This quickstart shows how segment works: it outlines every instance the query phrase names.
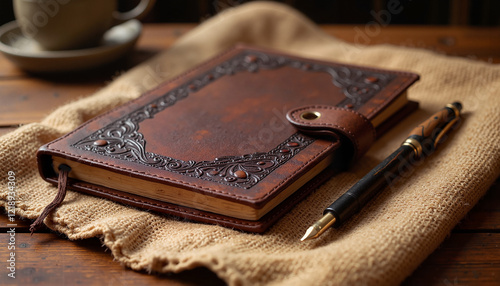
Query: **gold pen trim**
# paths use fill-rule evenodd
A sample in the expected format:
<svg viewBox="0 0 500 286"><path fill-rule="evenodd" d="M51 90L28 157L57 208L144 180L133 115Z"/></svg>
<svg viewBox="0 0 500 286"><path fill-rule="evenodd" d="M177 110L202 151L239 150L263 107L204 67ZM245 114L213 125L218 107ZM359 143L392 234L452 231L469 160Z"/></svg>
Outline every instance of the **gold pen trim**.
<svg viewBox="0 0 500 286"><path fill-rule="evenodd" d="M421 144L418 140L411 138L407 138L403 144L401 145L404 146L408 146L412 148L413 148L415 156L418 158L421 156L422 152L423 149Z"/></svg>

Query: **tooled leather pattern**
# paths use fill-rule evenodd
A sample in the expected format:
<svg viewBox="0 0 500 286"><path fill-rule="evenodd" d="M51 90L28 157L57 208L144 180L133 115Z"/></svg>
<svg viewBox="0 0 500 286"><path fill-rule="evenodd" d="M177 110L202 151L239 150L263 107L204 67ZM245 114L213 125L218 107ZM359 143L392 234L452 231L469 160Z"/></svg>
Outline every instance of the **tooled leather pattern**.
<svg viewBox="0 0 500 286"><path fill-rule="evenodd" d="M247 189L252 187L274 170L286 162L315 140L299 133L294 134L285 141L266 153L247 154L242 156L226 156L210 161L185 161L145 151L146 140L138 130L139 123L146 119L152 118L159 112L173 105L178 101L188 97L191 93L224 76L231 75L242 71L257 72L261 69L273 69L286 66L313 72L324 72L332 75L332 83L341 88L347 98L338 105L353 104L354 109L361 106L395 76L378 73L374 71L325 65L298 60L279 55L274 55L254 51L240 54L220 64L209 71L170 91L163 96L87 136L71 146L84 150L119 159L130 161L184 175L203 179L223 184ZM105 140L109 143L105 146L97 146L93 144L96 140ZM377 77L377 82L366 82L367 77ZM243 171L245 176L236 176L236 171ZM297 143L297 146L286 146L291 142ZM286 153L281 151L287 149Z"/></svg>

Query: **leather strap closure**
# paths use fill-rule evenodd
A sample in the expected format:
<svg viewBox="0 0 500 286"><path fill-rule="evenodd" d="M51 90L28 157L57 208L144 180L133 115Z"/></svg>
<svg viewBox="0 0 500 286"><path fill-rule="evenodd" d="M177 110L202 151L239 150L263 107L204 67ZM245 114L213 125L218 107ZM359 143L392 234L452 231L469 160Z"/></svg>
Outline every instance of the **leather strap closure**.
<svg viewBox="0 0 500 286"><path fill-rule="evenodd" d="M363 115L355 111L348 109L324 105L313 105L297 108L292 110L287 113L287 119L292 124L300 131L313 135L322 135L332 133L348 139L352 145L354 159L358 158L364 154L370 147L376 138L376 132L371 122Z"/></svg>

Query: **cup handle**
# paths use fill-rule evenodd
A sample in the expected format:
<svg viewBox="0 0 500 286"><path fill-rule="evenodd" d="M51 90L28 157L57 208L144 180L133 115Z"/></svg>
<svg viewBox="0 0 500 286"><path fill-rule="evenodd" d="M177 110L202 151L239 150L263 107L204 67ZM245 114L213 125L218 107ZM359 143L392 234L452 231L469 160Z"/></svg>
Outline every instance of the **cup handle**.
<svg viewBox="0 0 500 286"><path fill-rule="evenodd" d="M114 25L119 24L125 22L132 19L140 18L146 15L153 7L156 1L157 0L141 0L137 6L131 10L126 12L120 12L116 11L113 13L113 17L115 21Z"/></svg>

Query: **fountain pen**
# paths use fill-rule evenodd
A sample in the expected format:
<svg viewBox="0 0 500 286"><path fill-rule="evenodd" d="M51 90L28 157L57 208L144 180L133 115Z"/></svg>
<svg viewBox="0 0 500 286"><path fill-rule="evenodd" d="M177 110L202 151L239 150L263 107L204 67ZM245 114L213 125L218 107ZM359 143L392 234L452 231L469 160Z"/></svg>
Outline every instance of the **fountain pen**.
<svg viewBox="0 0 500 286"><path fill-rule="evenodd" d="M323 211L323 217L311 226L307 230L301 241L316 238L326 231L329 227L336 227L348 219L357 212L374 196L382 189L387 186L406 171L408 164L413 164L433 153L439 143L444 139L446 134L455 124L459 119L462 106L458 101L447 105L446 107L433 115L428 119L412 130L406 140L402 143L400 147L372 170L327 208Z"/></svg>

